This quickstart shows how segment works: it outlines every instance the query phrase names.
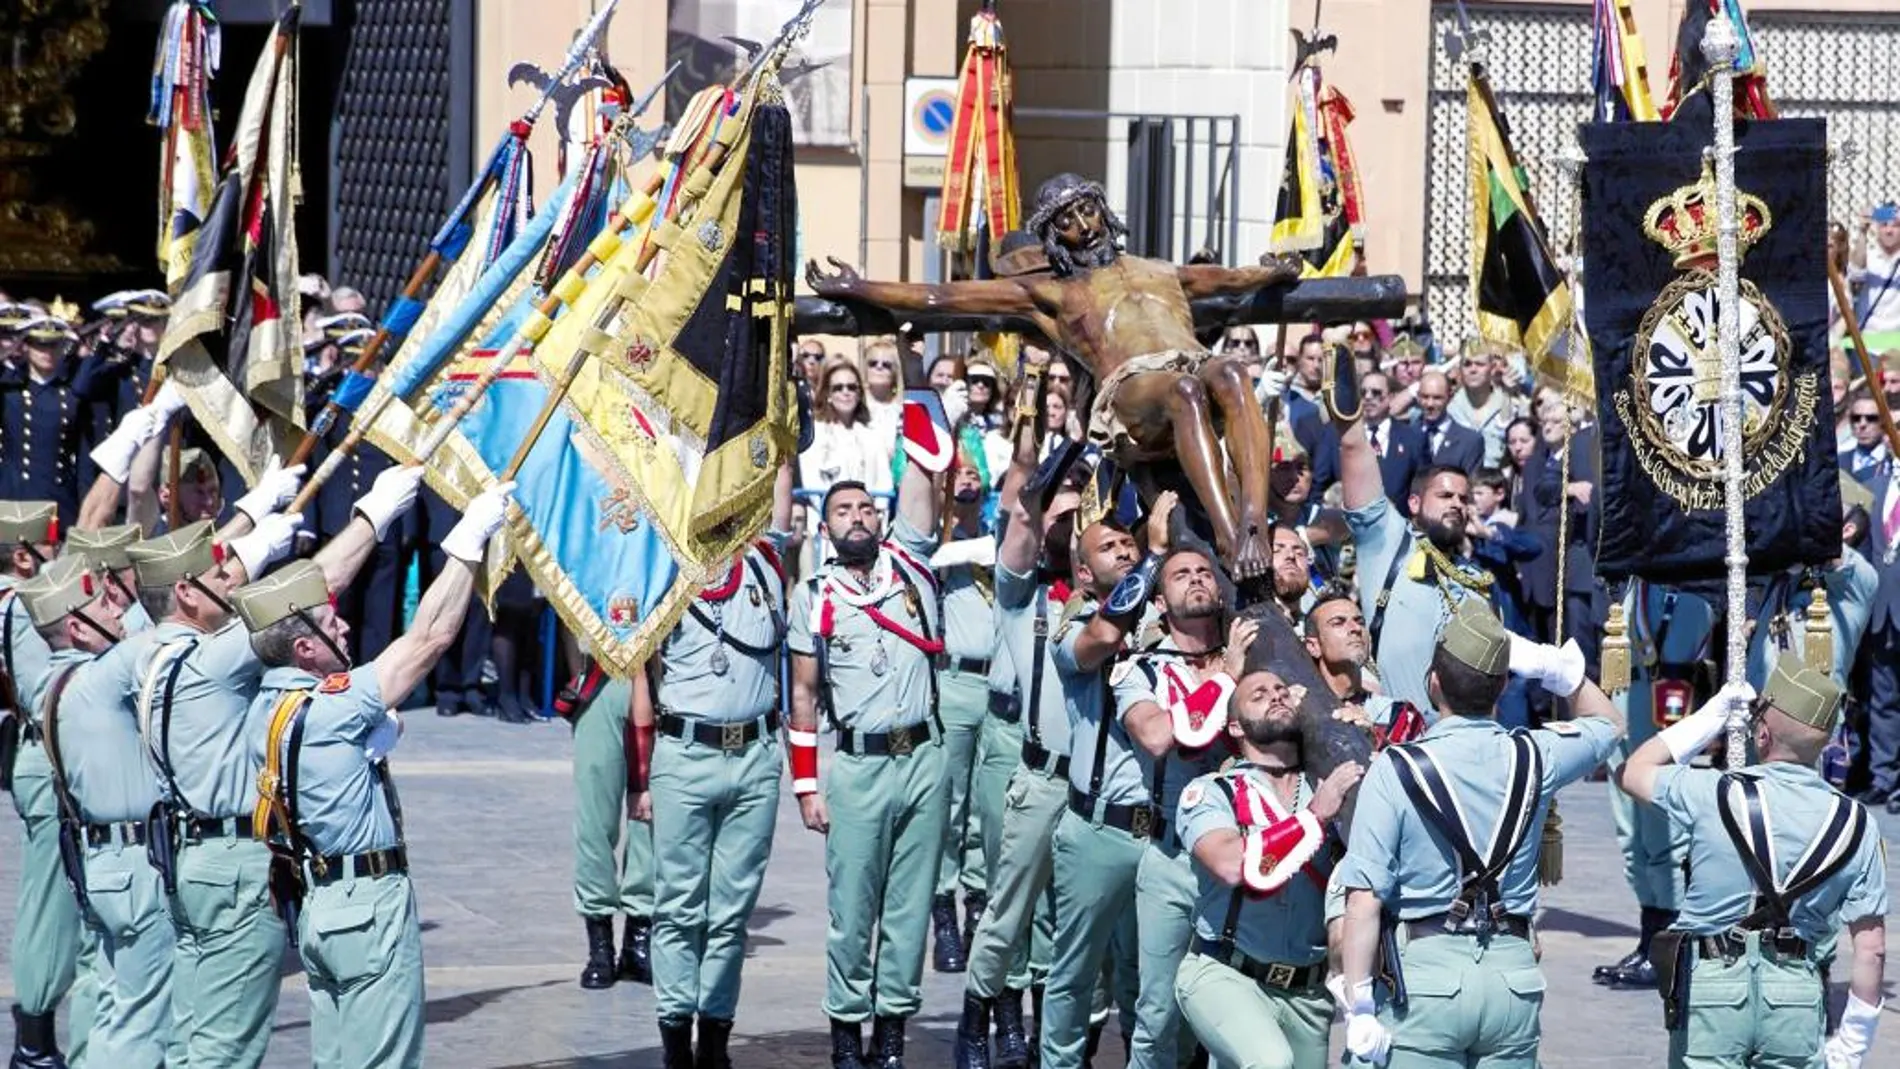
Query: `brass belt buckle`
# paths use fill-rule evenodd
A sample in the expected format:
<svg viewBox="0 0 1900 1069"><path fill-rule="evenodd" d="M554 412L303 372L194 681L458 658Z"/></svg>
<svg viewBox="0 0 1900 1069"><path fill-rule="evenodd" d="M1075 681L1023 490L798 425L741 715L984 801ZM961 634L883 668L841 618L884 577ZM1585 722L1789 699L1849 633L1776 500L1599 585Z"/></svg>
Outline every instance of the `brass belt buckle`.
<svg viewBox="0 0 1900 1069"><path fill-rule="evenodd" d="M327 860L323 855L313 855L310 861L311 868L315 876L320 880L327 877L329 868Z"/></svg>
<svg viewBox="0 0 1900 1069"><path fill-rule="evenodd" d="M1136 808L1134 812L1131 824L1131 833L1138 838L1143 839L1153 838L1154 813L1150 807L1144 805Z"/></svg>
<svg viewBox="0 0 1900 1069"><path fill-rule="evenodd" d="M1272 963L1267 969L1265 981L1268 986L1281 989L1289 989L1293 987L1296 974L1296 970L1293 966L1283 963Z"/></svg>
<svg viewBox="0 0 1900 1069"><path fill-rule="evenodd" d="M889 753L894 756L906 756L912 752L913 746L910 728L906 727L898 727L890 731L887 736Z"/></svg>
<svg viewBox="0 0 1900 1069"><path fill-rule="evenodd" d="M730 752L742 749L745 744L745 723L729 723L721 725L721 734L720 747L722 751Z"/></svg>

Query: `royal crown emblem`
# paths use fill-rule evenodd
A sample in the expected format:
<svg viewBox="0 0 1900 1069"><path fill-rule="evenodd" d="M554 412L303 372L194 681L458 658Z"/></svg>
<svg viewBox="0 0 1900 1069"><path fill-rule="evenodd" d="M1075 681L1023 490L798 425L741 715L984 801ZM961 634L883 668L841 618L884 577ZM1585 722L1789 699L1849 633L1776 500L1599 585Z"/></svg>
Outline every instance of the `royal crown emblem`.
<svg viewBox="0 0 1900 1069"><path fill-rule="evenodd" d="M1719 230L1714 183L1705 160L1698 182L1680 187L1650 205L1644 216L1644 234L1670 252L1680 274L1664 288L1643 318L1635 336L1630 378L1614 395L1616 410L1631 433L1637 460L1657 487L1688 509L1718 509L1724 506L1722 368L1718 337L1719 308L1714 267ZM1816 415L1821 387L1816 373L1791 374L1791 340L1783 317L1753 281L1739 280L1738 322L1743 404L1743 445L1747 471L1744 494L1751 498L1776 481L1801 454L1806 430ZM1771 229L1774 219L1762 199L1739 190L1736 195L1738 259Z"/></svg>

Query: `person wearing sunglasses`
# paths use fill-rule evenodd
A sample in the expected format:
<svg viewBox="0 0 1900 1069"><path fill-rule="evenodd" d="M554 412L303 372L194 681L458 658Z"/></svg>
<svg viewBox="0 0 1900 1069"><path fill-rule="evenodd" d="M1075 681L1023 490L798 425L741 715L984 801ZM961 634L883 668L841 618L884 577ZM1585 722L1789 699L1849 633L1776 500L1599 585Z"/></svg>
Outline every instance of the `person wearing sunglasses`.
<svg viewBox="0 0 1900 1069"><path fill-rule="evenodd" d="M1856 478L1871 486L1878 482L1884 482L1891 467L1891 456L1875 399L1863 389L1852 394L1846 408L1846 421L1853 440L1853 446L1840 454L1840 467Z"/></svg>
<svg viewBox="0 0 1900 1069"><path fill-rule="evenodd" d="M834 356L825 362L813 400L814 437L812 446L798 457L800 485L803 489L823 493L838 481L849 480L863 482L874 496L892 488L892 451L895 441L895 429L885 434L874 420L856 361L844 356ZM814 513L810 521L816 530L817 518Z"/></svg>
<svg viewBox="0 0 1900 1069"><path fill-rule="evenodd" d="M896 442L905 389L904 366L896 340L883 338L871 342L864 348L859 372L863 389L863 399L870 421L885 442Z"/></svg>

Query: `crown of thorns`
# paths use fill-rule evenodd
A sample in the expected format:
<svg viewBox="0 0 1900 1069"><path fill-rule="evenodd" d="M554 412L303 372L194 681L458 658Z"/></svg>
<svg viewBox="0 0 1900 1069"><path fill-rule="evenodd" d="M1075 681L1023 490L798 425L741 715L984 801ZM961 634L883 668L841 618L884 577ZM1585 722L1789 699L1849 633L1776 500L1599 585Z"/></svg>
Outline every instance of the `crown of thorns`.
<svg viewBox="0 0 1900 1069"><path fill-rule="evenodd" d="M1106 190L1100 183L1083 179L1073 174L1062 174L1049 179L1038 189L1036 210L1028 221L1027 230L1040 236L1055 217L1072 204L1090 196L1106 206Z"/></svg>

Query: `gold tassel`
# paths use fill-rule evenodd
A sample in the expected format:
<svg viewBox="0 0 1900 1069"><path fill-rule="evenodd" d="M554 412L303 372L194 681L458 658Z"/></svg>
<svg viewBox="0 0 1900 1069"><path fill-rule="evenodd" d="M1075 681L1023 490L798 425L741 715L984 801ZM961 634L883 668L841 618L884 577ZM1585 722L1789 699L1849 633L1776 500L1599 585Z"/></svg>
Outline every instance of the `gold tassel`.
<svg viewBox="0 0 1900 1069"><path fill-rule="evenodd" d="M1804 658L1807 667L1823 674L1832 674L1834 667L1833 642L1831 615L1824 584L1818 584L1813 588L1811 601L1807 610Z"/></svg>
<svg viewBox="0 0 1900 1069"><path fill-rule="evenodd" d="M1554 886L1563 880L1563 842L1562 819L1558 811L1557 800L1553 797L1545 819L1541 837L1541 846L1538 863L1538 878L1541 886Z"/></svg>
<svg viewBox="0 0 1900 1069"><path fill-rule="evenodd" d="M1625 691L1630 687L1631 674L1630 643L1628 639L1623 607L1619 602L1610 606L1600 650L1600 684L1605 693L1614 694Z"/></svg>

